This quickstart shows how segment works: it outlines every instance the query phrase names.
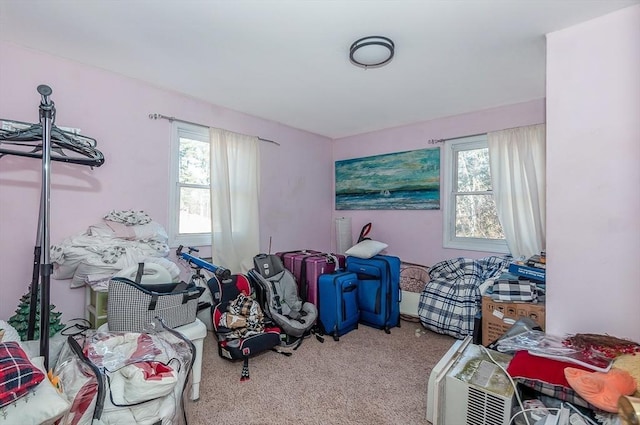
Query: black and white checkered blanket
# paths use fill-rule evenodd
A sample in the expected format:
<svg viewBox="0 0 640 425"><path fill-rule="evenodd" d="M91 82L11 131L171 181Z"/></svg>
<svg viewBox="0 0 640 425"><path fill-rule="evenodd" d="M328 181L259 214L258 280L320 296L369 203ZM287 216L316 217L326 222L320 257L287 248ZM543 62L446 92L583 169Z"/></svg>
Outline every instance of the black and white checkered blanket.
<svg viewBox="0 0 640 425"><path fill-rule="evenodd" d="M481 308L481 295L479 287L485 280L498 276L511 260L511 257L490 256L476 260L462 257L443 261L434 265L429 271L430 281L421 293L418 312L422 324L428 329L460 339L473 333L475 315Z"/></svg>

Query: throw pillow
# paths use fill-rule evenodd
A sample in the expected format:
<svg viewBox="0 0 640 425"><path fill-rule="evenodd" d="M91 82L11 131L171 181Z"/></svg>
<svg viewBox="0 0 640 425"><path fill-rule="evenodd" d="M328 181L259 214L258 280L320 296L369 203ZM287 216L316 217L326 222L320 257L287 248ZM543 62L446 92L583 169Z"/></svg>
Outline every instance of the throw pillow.
<svg viewBox="0 0 640 425"><path fill-rule="evenodd" d="M65 397L61 395L48 379L44 379L41 383L34 388L31 393L19 400L3 408L0 412L0 425L11 425L15 424L28 425L51 425L68 411L70 404ZM33 357L32 362L40 371L44 372L44 357Z"/></svg>
<svg viewBox="0 0 640 425"><path fill-rule="evenodd" d="M564 372L568 382L577 393L588 402L600 409L612 413L618 413L618 399L624 395L630 395L634 393L637 387L635 380L629 373L621 369L612 368L607 373L581 370L573 367L567 367Z"/></svg>
<svg viewBox="0 0 640 425"><path fill-rule="evenodd" d="M380 252L388 247L388 245L384 243L372 240L363 240L347 250L344 254L364 259L368 259L380 253Z"/></svg>
<svg viewBox="0 0 640 425"><path fill-rule="evenodd" d="M522 350L515 353L507 368L507 372L514 380L514 381L541 393L542 394L583 407L591 408L588 402L583 399L569 384L564 373L565 368L570 367L574 367L585 370L589 369L575 364L529 354L527 350Z"/></svg>
<svg viewBox="0 0 640 425"><path fill-rule="evenodd" d="M0 327L4 332L3 336L0 340L0 342L16 341L20 341L20 337L18 333L14 327L8 323L0 319Z"/></svg>
<svg viewBox="0 0 640 425"><path fill-rule="evenodd" d="M635 380L637 385L636 392L632 395L635 397L640 397L640 355L634 354L624 354L616 358L614 362L613 367L627 371Z"/></svg>
<svg viewBox="0 0 640 425"><path fill-rule="evenodd" d="M12 341L8 342L0 342L0 408L4 407L27 394L29 390L39 384L45 377L44 373L32 364L28 357L17 341Z"/></svg>

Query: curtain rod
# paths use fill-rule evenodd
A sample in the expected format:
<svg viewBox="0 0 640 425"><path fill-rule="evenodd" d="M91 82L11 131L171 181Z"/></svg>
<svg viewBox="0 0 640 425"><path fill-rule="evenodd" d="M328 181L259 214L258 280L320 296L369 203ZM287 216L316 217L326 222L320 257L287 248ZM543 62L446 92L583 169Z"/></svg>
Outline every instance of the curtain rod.
<svg viewBox="0 0 640 425"><path fill-rule="evenodd" d="M149 114L149 119L153 119L155 120L159 119L163 119L167 120L171 122L176 121L197 126L210 128L210 126L190 121L188 121L156 113ZM280 146L280 143L271 140L258 137L258 140L274 144Z"/></svg>

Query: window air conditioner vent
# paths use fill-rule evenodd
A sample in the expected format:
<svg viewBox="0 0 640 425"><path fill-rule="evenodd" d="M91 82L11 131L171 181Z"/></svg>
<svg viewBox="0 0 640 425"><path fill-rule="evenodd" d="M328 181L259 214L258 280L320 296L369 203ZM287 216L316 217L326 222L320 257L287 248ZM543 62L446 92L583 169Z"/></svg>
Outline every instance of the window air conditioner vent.
<svg viewBox="0 0 640 425"><path fill-rule="evenodd" d="M486 415L492 419L487 423L500 423L503 419L505 408L505 400L488 393L487 398Z"/></svg>
<svg viewBox="0 0 640 425"><path fill-rule="evenodd" d="M507 367L511 357L503 353L493 352L493 360L489 357L488 352L481 347L471 343L471 336L461 341L457 341L433 369L429 379L427 398L427 420L435 425L511 425L510 421L514 390L508 376L497 366Z"/></svg>
<svg viewBox="0 0 640 425"><path fill-rule="evenodd" d="M468 386L468 398L467 421L466 425L489 425L501 423L503 419L505 406L505 402L500 398L471 386Z"/></svg>
<svg viewBox="0 0 640 425"><path fill-rule="evenodd" d="M469 411L467 414L467 420L466 425L484 425L484 419L481 415L476 412Z"/></svg>

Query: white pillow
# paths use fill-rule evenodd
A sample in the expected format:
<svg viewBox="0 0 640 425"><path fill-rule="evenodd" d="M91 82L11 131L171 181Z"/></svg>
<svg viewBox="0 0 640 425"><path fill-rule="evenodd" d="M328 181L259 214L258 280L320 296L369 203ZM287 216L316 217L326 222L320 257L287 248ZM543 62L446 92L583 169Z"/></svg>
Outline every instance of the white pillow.
<svg viewBox="0 0 640 425"><path fill-rule="evenodd" d="M384 243L372 240L363 240L346 251L344 254L360 258L368 259L378 254L383 250L389 246Z"/></svg>
<svg viewBox="0 0 640 425"><path fill-rule="evenodd" d="M0 337L0 342L4 342L15 341L20 342L21 338L15 328L7 322L0 320L0 329L4 330L4 333L2 337Z"/></svg>
<svg viewBox="0 0 640 425"><path fill-rule="evenodd" d="M0 425L51 425L68 411L70 407L70 403L58 391L51 383L47 377L26 395L13 403L5 407L0 410ZM34 365L46 374L44 367L44 357L39 356L30 359Z"/></svg>

